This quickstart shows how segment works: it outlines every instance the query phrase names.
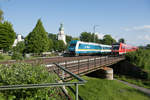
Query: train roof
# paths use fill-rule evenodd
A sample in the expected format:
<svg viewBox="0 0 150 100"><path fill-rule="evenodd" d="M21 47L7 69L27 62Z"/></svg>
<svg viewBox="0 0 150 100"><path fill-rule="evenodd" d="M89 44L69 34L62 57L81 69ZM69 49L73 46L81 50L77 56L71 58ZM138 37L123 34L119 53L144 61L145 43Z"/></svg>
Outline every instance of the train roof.
<svg viewBox="0 0 150 100"><path fill-rule="evenodd" d="M73 40L69 43L77 43L77 42L86 44L95 45L99 45L107 47L111 47L111 45L107 45L95 43L89 42L85 42L77 40Z"/></svg>

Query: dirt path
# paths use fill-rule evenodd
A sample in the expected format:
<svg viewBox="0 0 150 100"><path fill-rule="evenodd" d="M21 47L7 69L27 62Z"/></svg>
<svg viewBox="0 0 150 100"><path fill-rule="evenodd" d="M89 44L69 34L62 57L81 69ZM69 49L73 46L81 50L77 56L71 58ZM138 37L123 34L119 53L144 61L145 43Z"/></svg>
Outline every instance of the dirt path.
<svg viewBox="0 0 150 100"><path fill-rule="evenodd" d="M150 95L150 89L144 88L130 83L120 80L114 79L115 80L116 80L127 85L136 89L148 95L149 97Z"/></svg>

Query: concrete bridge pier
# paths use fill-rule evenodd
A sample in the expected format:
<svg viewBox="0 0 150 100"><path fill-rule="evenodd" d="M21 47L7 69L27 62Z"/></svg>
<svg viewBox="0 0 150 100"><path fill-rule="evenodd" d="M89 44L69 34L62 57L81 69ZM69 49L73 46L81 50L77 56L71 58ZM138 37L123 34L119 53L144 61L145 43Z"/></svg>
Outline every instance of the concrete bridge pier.
<svg viewBox="0 0 150 100"><path fill-rule="evenodd" d="M99 70L101 70L102 74L101 74L103 78L110 80L113 80L113 69L109 67L103 67Z"/></svg>

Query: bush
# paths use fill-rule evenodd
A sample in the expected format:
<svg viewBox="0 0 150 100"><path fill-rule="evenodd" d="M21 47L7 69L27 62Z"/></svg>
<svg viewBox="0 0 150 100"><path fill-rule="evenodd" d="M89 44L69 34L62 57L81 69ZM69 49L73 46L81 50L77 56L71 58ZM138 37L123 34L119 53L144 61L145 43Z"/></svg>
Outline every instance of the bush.
<svg viewBox="0 0 150 100"><path fill-rule="evenodd" d="M0 60L3 60L4 58L4 57L1 53L0 55Z"/></svg>
<svg viewBox="0 0 150 100"><path fill-rule="evenodd" d="M18 52L14 52L12 56L12 59L17 60L23 60L23 55L22 54Z"/></svg>
<svg viewBox="0 0 150 100"><path fill-rule="evenodd" d="M50 83L55 82L55 79L57 79L56 75L52 73L50 73L46 70L45 66L35 65L37 66L32 66L29 64L19 63L21 64L16 64L8 66L4 65L0 65L0 85L13 85L20 84L18 85L25 84L35 84ZM10 90L0 91L1 98L0 99L3 100L52 100L56 100L49 96L52 95L56 95L56 90L51 88L51 91L50 88L37 88L35 89L26 89L14 90ZM3 98L5 99L2 99Z"/></svg>

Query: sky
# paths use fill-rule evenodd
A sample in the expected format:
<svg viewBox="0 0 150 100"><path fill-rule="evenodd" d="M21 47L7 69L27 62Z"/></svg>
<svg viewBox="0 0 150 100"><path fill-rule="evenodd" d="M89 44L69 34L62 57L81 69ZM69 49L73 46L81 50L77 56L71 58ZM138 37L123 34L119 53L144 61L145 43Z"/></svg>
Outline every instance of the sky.
<svg viewBox="0 0 150 100"><path fill-rule="evenodd" d="M96 29L94 30L100 34L109 34L116 39L123 38L125 39L127 44L138 46L139 45L145 45L149 43L150 45L150 0L0 0L0 7L3 11L4 13L4 19L7 20L13 24L14 29L17 34L21 34L24 36L26 36L32 31L36 24L38 19L41 18L42 21L46 31L49 33L53 33L57 34L61 22L62 23L64 24L65 34L70 35L74 37L79 37L80 33L85 31L90 32L94 32L93 28L95 24L96 25Z"/></svg>

